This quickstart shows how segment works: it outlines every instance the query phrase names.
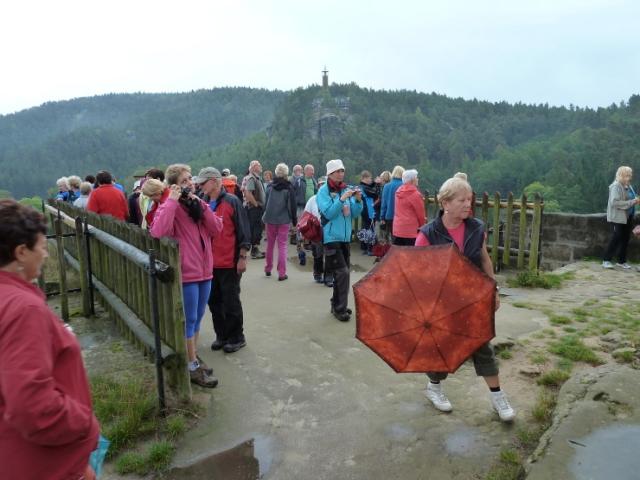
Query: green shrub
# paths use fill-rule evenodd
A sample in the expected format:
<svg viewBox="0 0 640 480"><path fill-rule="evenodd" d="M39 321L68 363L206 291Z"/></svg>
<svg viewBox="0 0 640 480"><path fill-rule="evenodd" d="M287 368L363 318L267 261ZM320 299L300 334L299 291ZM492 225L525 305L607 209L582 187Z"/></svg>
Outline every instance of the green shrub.
<svg viewBox="0 0 640 480"><path fill-rule="evenodd" d="M511 287L538 288L550 289L555 288L560 288L563 282L563 281L575 278L575 274L572 272L568 272L561 274L557 274L538 272L533 272L526 270L528 271L519 272L516 277L507 279L507 285Z"/></svg>
<svg viewBox="0 0 640 480"><path fill-rule="evenodd" d="M539 385L559 387L570 377L570 373L565 370L555 369L545 373L539 378L537 382Z"/></svg>

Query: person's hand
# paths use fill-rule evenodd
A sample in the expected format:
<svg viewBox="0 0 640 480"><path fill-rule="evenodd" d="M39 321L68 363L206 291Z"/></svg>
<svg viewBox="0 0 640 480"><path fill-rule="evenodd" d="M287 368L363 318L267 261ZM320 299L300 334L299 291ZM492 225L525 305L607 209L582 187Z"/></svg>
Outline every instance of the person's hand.
<svg viewBox="0 0 640 480"><path fill-rule="evenodd" d="M238 260L236 269L238 274L241 274L245 272L247 268L247 257L245 253L243 257L243 255L240 256Z"/></svg>
<svg viewBox="0 0 640 480"><path fill-rule="evenodd" d="M354 190L350 189L348 189L340 196L341 201L345 201L349 198L354 194Z"/></svg>
<svg viewBox="0 0 640 480"><path fill-rule="evenodd" d="M636 197L635 200L635 204L637 204L635 205L640 204L640 197Z"/></svg>
<svg viewBox="0 0 640 480"><path fill-rule="evenodd" d="M169 198L177 201L180 197L182 192L182 190L180 186L174 184L174 185L169 186L170 190Z"/></svg>
<svg viewBox="0 0 640 480"><path fill-rule="evenodd" d="M381 219L380 222L381 225L385 225L386 223L387 222L383 219Z"/></svg>
<svg viewBox="0 0 640 480"><path fill-rule="evenodd" d="M84 473L83 480L96 480L96 475L94 471L90 465L87 465L87 466Z"/></svg>
<svg viewBox="0 0 640 480"><path fill-rule="evenodd" d="M358 202L360 202L362 199L362 191L359 189L358 188L355 192L355 197Z"/></svg>

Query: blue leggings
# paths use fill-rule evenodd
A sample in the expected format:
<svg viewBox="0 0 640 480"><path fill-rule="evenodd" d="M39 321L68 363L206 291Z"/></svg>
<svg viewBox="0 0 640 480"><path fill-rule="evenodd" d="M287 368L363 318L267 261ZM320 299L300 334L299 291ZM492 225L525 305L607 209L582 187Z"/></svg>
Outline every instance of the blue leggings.
<svg viewBox="0 0 640 480"><path fill-rule="evenodd" d="M183 283L183 294L184 308L186 320L186 331L185 335L187 339L192 338L199 331L201 321L208 303L211 289L211 280L197 282Z"/></svg>

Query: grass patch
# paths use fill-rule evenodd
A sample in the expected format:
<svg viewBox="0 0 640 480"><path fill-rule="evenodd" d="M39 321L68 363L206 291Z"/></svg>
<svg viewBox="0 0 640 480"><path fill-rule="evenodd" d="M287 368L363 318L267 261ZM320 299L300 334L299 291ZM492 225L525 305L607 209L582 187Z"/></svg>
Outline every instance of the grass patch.
<svg viewBox="0 0 640 480"><path fill-rule="evenodd" d="M542 365L546 363L547 361L547 355L546 357L543 353L537 352L533 353L530 357L530 359L534 364L538 365Z"/></svg>
<svg viewBox="0 0 640 480"><path fill-rule="evenodd" d="M112 457L141 437L147 435L155 430L156 420L156 401L152 393L153 388L136 379L121 379L117 380L104 376L98 376L91 379L91 384L94 403L94 411L101 424L103 435L112 442L107 456Z"/></svg>
<svg viewBox="0 0 640 480"><path fill-rule="evenodd" d="M591 364L592 365L599 365L605 362L594 353L594 351L586 346L578 336L574 335L567 335L552 343L549 347L549 351L561 357L574 361L579 361Z"/></svg>
<svg viewBox="0 0 640 480"><path fill-rule="evenodd" d="M513 354L510 348L505 348L499 351L498 351L497 355L500 359L507 360L512 358Z"/></svg>
<svg viewBox="0 0 640 480"><path fill-rule="evenodd" d="M577 331L578 330L574 327L566 326L561 329L565 332L570 333L576 333Z"/></svg>
<svg viewBox="0 0 640 480"><path fill-rule="evenodd" d="M498 463L492 467L485 477L485 480L516 480L523 477L524 471L523 464L520 452L516 449L512 448L503 448L500 453Z"/></svg>
<svg viewBox="0 0 640 480"><path fill-rule="evenodd" d="M167 469L175 451L175 447L171 442L165 441L160 441L152 443L145 453L133 452L127 452L120 456L115 463L116 472L121 475L132 474L145 475L151 472L161 472Z"/></svg>
<svg viewBox="0 0 640 480"><path fill-rule="evenodd" d="M543 374L537 381L538 384L549 387L559 387L570 377L570 373L568 371L559 369L553 369Z"/></svg>
<svg viewBox="0 0 640 480"><path fill-rule="evenodd" d="M629 350L624 350L617 352L613 352L613 358L620 363L631 363L634 361L635 357L635 351Z"/></svg>
<svg viewBox="0 0 640 480"><path fill-rule="evenodd" d="M530 309L534 309L532 304L526 302L521 302L517 301L512 303L512 305L516 308Z"/></svg>
<svg viewBox="0 0 640 480"><path fill-rule="evenodd" d="M532 417L537 423L541 424L542 428L545 429L551 424L554 410L557 402L556 395L546 390L542 390L539 395L537 401L532 410Z"/></svg>
<svg viewBox="0 0 640 480"><path fill-rule="evenodd" d="M549 319L550 323L554 325L564 325L572 323L572 320L568 317L560 315L551 315Z"/></svg>
<svg viewBox="0 0 640 480"><path fill-rule="evenodd" d="M566 272L561 274L557 274L538 272L524 271L519 273L514 277L507 279L507 285L510 287L537 288L552 289L556 289L561 287L564 281L575 278L575 274L572 272Z"/></svg>
<svg viewBox="0 0 640 480"><path fill-rule="evenodd" d="M570 372L573 368L573 361L570 360L565 358L561 358L557 360L556 366L558 369Z"/></svg>

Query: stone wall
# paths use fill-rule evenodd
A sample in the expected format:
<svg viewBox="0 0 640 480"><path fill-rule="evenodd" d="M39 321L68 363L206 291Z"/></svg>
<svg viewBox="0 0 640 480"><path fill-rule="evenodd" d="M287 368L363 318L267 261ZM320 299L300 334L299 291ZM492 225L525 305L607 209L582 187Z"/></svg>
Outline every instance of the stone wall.
<svg viewBox="0 0 640 480"><path fill-rule="evenodd" d="M585 215L561 213L543 213L542 225L541 252L542 253L541 266L543 270L551 270L581 259L586 256L601 258L611 235L611 225L607 223L605 214L591 214ZM628 257L630 261L640 261L640 242L632 237L629 244Z"/></svg>

